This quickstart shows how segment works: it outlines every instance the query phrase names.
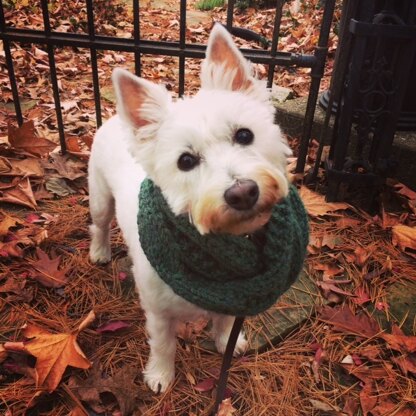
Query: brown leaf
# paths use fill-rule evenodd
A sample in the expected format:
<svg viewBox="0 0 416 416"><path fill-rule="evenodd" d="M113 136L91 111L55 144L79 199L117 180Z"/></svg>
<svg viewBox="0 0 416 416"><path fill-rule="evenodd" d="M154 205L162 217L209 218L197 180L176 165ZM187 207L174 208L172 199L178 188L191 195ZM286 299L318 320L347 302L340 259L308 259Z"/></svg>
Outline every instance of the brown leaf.
<svg viewBox="0 0 416 416"><path fill-rule="evenodd" d="M219 407L218 411L217 416L232 416L233 413L236 412L237 409L234 408L231 403L231 398L226 398L228 399L223 400Z"/></svg>
<svg viewBox="0 0 416 416"><path fill-rule="evenodd" d="M63 269L59 270L59 266L61 259L61 255L53 259L49 258L49 256L39 248L37 248L36 251L38 257L38 261L33 261L29 264L38 272L31 276L43 285L47 287L58 288L63 286L67 283L68 279L66 275L67 269Z"/></svg>
<svg viewBox="0 0 416 416"><path fill-rule="evenodd" d="M347 217L343 217L341 218L340 218L335 221L337 228L341 229L348 228L355 228L361 225L363 221L352 218Z"/></svg>
<svg viewBox="0 0 416 416"><path fill-rule="evenodd" d="M25 288L27 282L25 278L13 276L9 276L4 283L0 283L0 293L13 293L17 295L16 298L21 298L19 299L24 301L29 302L33 299L33 288L31 289Z"/></svg>
<svg viewBox="0 0 416 416"><path fill-rule="evenodd" d="M403 250L409 249L416 250L416 227L411 227L404 225L395 225L392 229L392 240L393 244L397 246Z"/></svg>
<svg viewBox="0 0 416 416"><path fill-rule="evenodd" d="M117 401L122 415L131 415L136 405L136 397L138 393L138 388L134 381L136 377L140 372L137 368L130 366L123 367L119 369L112 376L103 374L99 365L94 365L87 378L83 380L77 377L71 377L68 384L69 387L79 399L89 404L93 409L98 410L103 407L99 393L109 392L113 394Z"/></svg>
<svg viewBox="0 0 416 416"><path fill-rule="evenodd" d="M416 354L409 354L408 356L404 355L397 357L392 357L391 360L398 365L401 370L405 376L407 376L409 372L414 374L415 376L416 374Z"/></svg>
<svg viewBox="0 0 416 416"><path fill-rule="evenodd" d="M354 397L347 397L344 406L342 410L343 413L349 416L354 416L356 415L358 410L359 404L356 398Z"/></svg>
<svg viewBox="0 0 416 416"><path fill-rule="evenodd" d="M396 183L398 184L395 184L394 188L397 194L402 195L409 199L410 200L416 200L416 192L412 190L405 185L401 183Z"/></svg>
<svg viewBox="0 0 416 416"><path fill-rule="evenodd" d="M33 158L19 159L13 159L11 158L7 159L4 157L0 157L0 176L26 176L39 178L43 176L44 173L38 159Z"/></svg>
<svg viewBox="0 0 416 416"><path fill-rule="evenodd" d="M381 331L379 324L372 318L364 313L356 315L346 306L345 306L335 308L327 307L322 307L319 319L320 319L334 326L338 330L367 338L371 338L379 334Z"/></svg>
<svg viewBox="0 0 416 416"><path fill-rule="evenodd" d="M355 263L360 266L362 266L366 263L372 252L372 251L367 249L360 246L357 246L354 251L355 259Z"/></svg>
<svg viewBox="0 0 416 416"><path fill-rule="evenodd" d="M21 179L16 177L11 183L6 185L2 184L0 191L0 201L22 205L34 209L37 207L36 201L34 197L29 178L26 177Z"/></svg>
<svg viewBox="0 0 416 416"><path fill-rule="evenodd" d="M7 350L5 349L3 345L0 344L0 363L4 361L7 358L8 354Z"/></svg>
<svg viewBox="0 0 416 416"><path fill-rule="evenodd" d="M23 222L19 219L15 217L10 216L4 213L4 217L0 220L0 236L4 236L8 234L9 230L9 228L15 227L17 225L22 223Z"/></svg>
<svg viewBox="0 0 416 416"><path fill-rule="evenodd" d="M91 365L90 361L87 359L79 346L76 339L79 332L78 330L71 333L61 333L53 334L42 328L29 324L23 331L23 335L30 341L19 342L9 342L4 345L7 350L15 350L29 353L37 358L35 367L38 374L38 387L44 387L50 392L54 391L59 384L67 366L88 369Z"/></svg>
<svg viewBox="0 0 416 416"><path fill-rule="evenodd" d="M22 151L31 155L41 157L49 153L57 147L57 144L45 138L37 137L34 126L34 121L30 120L22 125L21 127L15 127L9 123L8 128L8 134L9 142L14 149L18 151Z"/></svg>
<svg viewBox="0 0 416 416"><path fill-rule="evenodd" d="M187 342L194 342L196 338L202 331L206 326L208 324L208 320L201 318L194 322L177 322L176 327L177 336L181 338Z"/></svg>
<svg viewBox="0 0 416 416"><path fill-rule="evenodd" d="M302 186L299 192L308 214L314 217L329 215L338 215L333 213L333 212L347 209L351 207L349 204L336 202L332 203L326 202L324 196L308 189L306 186Z"/></svg>
<svg viewBox="0 0 416 416"><path fill-rule="evenodd" d="M81 407L77 406L76 407L72 409L68 416L88 416L88 412L87 414Z"/></svg>
<svg viewBox="0 0 416 416"><path fill-rule="evenodd" d="M384 333L380 335L389 345L389 347L397 351L403 352L412 353L416 352L416 336L411 336L392 334L388 334Z"/></svg>
<svg viewBox="0 0 416 416"><path fill-rule="evenodd" d="M43 161L43 168L51 170L55 170L58 174L49 175L47 176L52 177L65 178L70 180L74 180L78 178L86 176L86 172L80 169L86 169L85 163L75 160L67 155L66 156L62 156L58 154L50 154L50 161Z"/></svg>

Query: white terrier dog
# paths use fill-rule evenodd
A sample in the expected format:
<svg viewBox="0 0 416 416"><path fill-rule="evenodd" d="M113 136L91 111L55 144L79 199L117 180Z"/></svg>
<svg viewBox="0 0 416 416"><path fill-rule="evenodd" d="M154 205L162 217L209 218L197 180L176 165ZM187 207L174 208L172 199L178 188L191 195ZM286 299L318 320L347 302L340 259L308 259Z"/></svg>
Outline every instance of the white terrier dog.
<svg viewBox="0 0 416 416"><path fill-rule="evenodd" d="M165 88L134 76L124 70L116 69L113 74L118 114L106 122L98 131L95 137L89 167L90 210L92 219L90 257L93 262L108 262L111 256L110 241L110 223L115 212L133 263L133 272L146 318L150 349L150 356L144 372L144 380L153 391L164 391L174 379L174 362L176 346L175 321L190 321L204 316L213 320L213 336L218 351L224 352L235 317L206 311L177 295L158 275L147 259L140 244L137 221L138 211L138 194L141 183L147 175L159 187L173 214L177 216L186 215L200 234L219 233L242 235L249 234L264 226L269 220L273 206L288 194L288 181L286 175L286 158L291 152L278 126L274 124L274 108L269 101L269 94L264 84L253 77L250 65L244 58L225 29L217 23L210 36L201 75L202 89L193 97L180 99L174 102ZM236 346L236 353L244 351L247 342L241 333Z"/></svg>

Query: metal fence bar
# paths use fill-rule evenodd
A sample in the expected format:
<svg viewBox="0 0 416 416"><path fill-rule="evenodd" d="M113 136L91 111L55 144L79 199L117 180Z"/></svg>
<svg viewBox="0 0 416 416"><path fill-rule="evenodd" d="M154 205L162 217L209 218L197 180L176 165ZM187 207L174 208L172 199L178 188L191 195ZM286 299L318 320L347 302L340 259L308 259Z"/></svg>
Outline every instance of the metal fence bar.
<svg viewBox="0 0 416 416"><path fill-rule="evenodd" d="M135 73L137 76L141 76L141 65L140 42L140 19L139 0L133 0L133 15L134 23L133 21L134 27L133 31L135 50L134 48L135 69Z"/></svg>
<svg viewBox="0 0 416 416"><path fill-rule="evenodd" d="M19 98L18 88L16 79L11 51L10 44L9 40L3 40L3 45L5 53L6 65L8 69L9 77L12 93L14 104L17 121L20 127L23 123L23 117L21 108ZM0 0L0 33L6 32L6 27L3 6Z"/></svg>
<svg viewBox="0 0 416 416"><path fill-rule="evenodd" d="M180 48L179 59L179 96L183 96L184 92L185 80L185 53L184 53L186 46L186 0L180 0L180 35L179 44Z"/></svg>
<svg viewBox="0 0 416 416"><path fill-rule="evenodd" d="M95 48L90 48L93 84L94 96L96 116L97 127L100 127L102 124L101 103L100 94L100 90L98 72L97 57L97 53ZM91 40L95 40L95 29L94 25L93 4L93 0L86 0L87 8L87 14L88 30Z"/></svg>
<svg viewBox="0 0 416 416"><path fill-rule="evenodd" d="M67 46L83 48L89 48L94 47L98 50L108 50L130 52L134 53L135 49L134 39L123 39L96 35L95 40L91 41L88 35L75 33L53 32L47 37L43 31L22 29L9 28L3 33L0 32L0 39L25 43L33 43L51 45L62 47ZM287 66L314 67L317 60L316 56L312 55L286 52L277 52L275 57L271 56L269 52L265 50L258 50L241 48L241 50L245 57L256 63L270 64ZM140 49L142 53L172 56L179 56L181 51L186 58L204 58L206 46L197 44L186 44L183 52L177 42L165 42L159 41L141 40L141 44Z"/></svg>
<svg viewBox="0 0 416 416"><path fill-rule="evenodd" d="M231 32L233 25L233 20L234 14L233 14L235 2L235 0L229 0L228 3L227 8L227 12L226 25L227 29L231 34Z"/></svg>
<svg viewBox="0 0 416 416"><path fill-rule="evenodd" d="M57 75L54 53L54 44L47 44L47 50L48 54L52 87L55 106L55 110L57 118L58 130L61 149L62 153L66 153L66 146L64 130L64 126L61 108ZM45 35L46 37L50 37L51 33L51 29L49 17L48 4L48 0L41 0L42 11L44 23Z"/></svg>
<svg viewBox="0 0 416 416"><path fill-rule="evenodd" d="M277 53L277 49L279 40L279 32L281 24L282 13L284 2L284 0L278 0L276 6L273 35L271 49L270 53L272 57L275 57ZM268 79L267 83L268 89L272 87L274 75L275 68L275 64L270 64L268 70Z"/></svg>
<svg viewBox="0 0 416 416"><path fill-rule="evenodd" d="M317 46L315 50L316 64L311 71L311 82L305 115L302 134L300 143L297 163L295 172L300 173L304 171L308 149L309 141L310 143L313 122L320 84L324 71L328 47L327 48L328 43L334 9L336 0L326 0L323 18L323 22L321 28Z"/></svg>

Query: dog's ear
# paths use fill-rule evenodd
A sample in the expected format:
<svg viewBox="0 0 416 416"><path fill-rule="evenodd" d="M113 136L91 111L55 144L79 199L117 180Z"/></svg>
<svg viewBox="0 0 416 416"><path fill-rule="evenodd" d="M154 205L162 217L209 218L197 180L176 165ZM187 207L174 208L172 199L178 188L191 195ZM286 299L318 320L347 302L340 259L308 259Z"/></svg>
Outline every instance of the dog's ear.
<svg viewBox="0 0 416 416"><path fill-rule="evenodd" d="M203 63L201 77L201 82L203 87L209 89L224 89L234 91L246 91L251 89L255 80L252 75L250 63L245 59L233 41L231 36L225 28L221 24L217 23L212 30L208 42L206 53L206 58Z"/></svg>
<svg viewBox="0 0 416 416"><path fill-rule="evenodd" d="M170 95L164 87L158 85L138 77L123 69L117 68L113 71L112 79L116 94L117 104L117 111L121 118L123 119L135 128L139 128L160 122L171 99Z"/></svg>

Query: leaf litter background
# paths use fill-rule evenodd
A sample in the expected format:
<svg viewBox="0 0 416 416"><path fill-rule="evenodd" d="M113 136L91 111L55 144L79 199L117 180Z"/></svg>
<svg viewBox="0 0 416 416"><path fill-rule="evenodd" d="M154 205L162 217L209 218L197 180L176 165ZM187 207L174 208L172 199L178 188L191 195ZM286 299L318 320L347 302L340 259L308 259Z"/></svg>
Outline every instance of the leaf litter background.
<svg viewBox="0 0 416 416"><path fill-rule="evenodd" d="M95 127L89 52L68 48L58 49L56 56L69 155L61 156L56 150L57 132L50 86L48 60L45 51L35 46L12 45L25 119L24 127L15 128L9 85L2 52L0 80L2 91L0 110L0 200L5 208L0 213L0 413L7 415L78 415L93 414L202 415L210 413L222 356L204 349L199 342L207 337L205 321L178 327L179 338L176 362L177 374L175 385L163 395L155 396L142 384L141 373L148 354L143 317L131 277L122 262L127 253L116 225L112 236L114 260L104 267L92 266L88 260L88 199L86 183L86 163ZM317 314L279 344L262 353L253 353L234 360L226 399L222 406L220 415L415 415L416 344L415 324L406 335L390 313L387 295L393 282L415 285L416 231L416 192L391 180L382 194L379 212L371 215L347 204L327 204L321 195L302 186L300 192L310 215L312 232L306 267L320 291L315 303L322 305ZM281 50L312 52L316 43L321 10L314 1L298 10L290 3L285 6L280 42ZM141 4L143 38L177 40L179 23L176 2L166 2L164 11L149 2ZM131 10L123 3L95 1L97 33L129 37L132 31ZM51 3L52 25L56 30L82 32L86 30L85 3L78 1ZM99 66L103 111L105 119L114 113L110 84L111 69L115 66L134 67L130 54L101 52ZM143 76L165 84L175 92L177 87L177 60L165 57L143 57ZM6 8L6 18L17 26L43 28L39 5L20 0ZM236 22L271 38L274 11L249 9L236 15ZM225 10L220 8L201 16L187 30L188 41L205 43L213 20L224 20ZM295 95L306 95L309 84L306 70L278 69L275 83L293 88ZM187 92L192 94L198 87L199 61L187 60ZM330 55L323 87L327 87L337 40L334 32L331 36ZM390 325L385 331L369 310L382 314ZM313 163L316 147L314 142L310 148L309 163ZM257 65L258 74L265 76L267 68ZM247 331L255 331L255 325L249 321ZM297 138L289 138L296 152Z"/></svg>

